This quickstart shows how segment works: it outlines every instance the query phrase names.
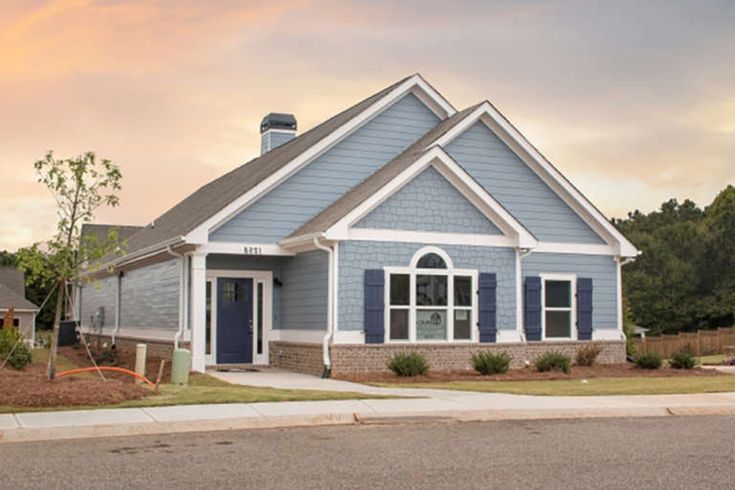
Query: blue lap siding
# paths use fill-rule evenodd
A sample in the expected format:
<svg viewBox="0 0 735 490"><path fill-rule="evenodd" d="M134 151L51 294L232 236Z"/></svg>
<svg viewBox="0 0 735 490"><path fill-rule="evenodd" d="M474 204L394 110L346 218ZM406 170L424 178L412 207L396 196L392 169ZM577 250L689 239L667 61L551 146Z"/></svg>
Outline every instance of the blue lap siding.
<svg viewBox="0 0 735 490"><path fill-rule="evenodd" d="M448 153L518 220L541 241L595 244L603 243L602 239L504 143L481 122L477 122L449 144L447 148Z"/></svg>
<svg viewBox="0 0 735 490"><path fill-rule="evenodd" d="M409 266L412 257L421 248L432 244L362 241L347 241L339 244L339 273L338 314L340 330L363 331L364 301L364 270L381 269L386 266ZM497 325L499 329L516 329L515 272L515 251L510 248L450 245L436 245L451 256L455 268L468 269L476 269L480 272L494 272L497 276Z"/></svg>
<svg viewBox="0 0 735 490"><path fill-rule="evenodd" d="M224 241L272 243L284 238L323 209L331 204L348 190L361 182L436 125L439 120L416 96L409 94L388 108L256 202L237 215L210 235L211 240Z"/></svg>
<svg viewBox="0 0 735 490"><path fill-rule="evenodd" d="M522 259L522 273L524 277L530 275L537 276L542 273L573 273L580 278L592 278L593 287L592 308L593 306L592 325L594 329L617 329L617 264L612 256L572 254L533 253Z"/></svg>

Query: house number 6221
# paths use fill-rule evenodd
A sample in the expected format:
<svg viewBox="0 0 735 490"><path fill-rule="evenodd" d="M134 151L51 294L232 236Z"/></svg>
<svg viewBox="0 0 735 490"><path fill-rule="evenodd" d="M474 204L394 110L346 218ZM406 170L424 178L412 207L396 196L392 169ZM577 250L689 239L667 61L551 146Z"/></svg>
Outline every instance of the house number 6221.
<svg viewBox="0 0 735 490"><path fill-rule="evenodd" d="M258 246L244 246L244 252L245 254L254 255L258 255L262 254L262 248Z"/></svg>

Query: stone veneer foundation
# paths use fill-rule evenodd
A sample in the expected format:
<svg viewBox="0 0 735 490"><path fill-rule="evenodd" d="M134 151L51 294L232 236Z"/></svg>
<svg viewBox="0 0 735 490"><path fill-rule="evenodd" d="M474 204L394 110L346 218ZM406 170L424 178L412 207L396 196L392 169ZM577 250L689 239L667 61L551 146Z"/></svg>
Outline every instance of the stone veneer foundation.
<svg viewBox="0 0 735 490"><path fill-rule="evenodd" d="M460 370L472 370L471 355L480 351L507 352L512 356L511 368L519 368L524 366L526 361L532 362L539 356L548 351L559 351L573 358L578 348L590 342L543 342L484 344L334 344L330 350L333 375L339 375L375 372L387 372L386 362L397 352L419 352L425 355L431 369L437 371ZM275 341L270 343L270 364L279 367L297 372L319 375L323 369L321 344ZM619 363L625 362L626 350L624 341L598 341L604 347L596 361L602 364Z"/></svg>

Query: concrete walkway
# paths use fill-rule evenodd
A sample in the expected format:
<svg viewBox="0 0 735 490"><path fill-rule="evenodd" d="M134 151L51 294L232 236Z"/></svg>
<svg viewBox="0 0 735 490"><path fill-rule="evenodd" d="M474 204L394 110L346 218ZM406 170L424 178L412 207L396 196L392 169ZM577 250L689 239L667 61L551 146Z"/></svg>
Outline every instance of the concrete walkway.
<svg viewBox="0 0 735 490"><path fill-rule="evenodd" d="M23 441L240 429L345 424L402 423L443 420L450 421L600 417L633 417L714 414L735 414L735 393L685 395L550 397L419 389L381 388L334 380L324 380L310 376L269 370L261 373L232 372L211 374L233 383L294 389L312 389L355 392L377 395L397 395L411 398L201 405L163 407L0 414L0 442Z"/></svg>

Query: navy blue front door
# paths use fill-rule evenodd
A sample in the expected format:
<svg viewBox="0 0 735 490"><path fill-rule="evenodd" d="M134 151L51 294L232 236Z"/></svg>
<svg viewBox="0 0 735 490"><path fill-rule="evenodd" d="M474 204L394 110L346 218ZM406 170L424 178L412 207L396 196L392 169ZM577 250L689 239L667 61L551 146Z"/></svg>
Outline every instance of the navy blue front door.
<svg viewBox="0 0 735 490"><path fill-rule="evenodd" d="M252 299L253 295L253 280L237 278L218 278L217 287L217 357L216 362L220 364L231 363L252 363L253 313Z"/></svg>

